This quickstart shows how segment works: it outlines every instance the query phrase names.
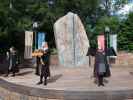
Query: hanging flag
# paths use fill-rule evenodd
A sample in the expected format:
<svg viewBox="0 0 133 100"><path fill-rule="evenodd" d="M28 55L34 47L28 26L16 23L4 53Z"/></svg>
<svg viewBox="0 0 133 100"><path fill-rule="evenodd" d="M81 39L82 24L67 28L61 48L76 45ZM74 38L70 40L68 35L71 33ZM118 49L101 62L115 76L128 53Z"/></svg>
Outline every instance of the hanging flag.
<svg viewBox="0 0 133 100"><path fill-rule="evenodd" d="M100 35L97 37L98 45L98 49L100 49L104 51L105 49L105 36L104 35Z"/></svg>
<svg viewBox="0 0 133 100"><path fill-rule="evenodd" d="M110 47L113 47L116 53L117 51L117 34L111 34L110 37Z"/></svg>
<svg viewBox="0 0 133 100"><path fill-rule="evenodd" d="M38 43L38 48L36 49L42 49L42 43L45 42L45 33L43 32L38 32L38 40L37 38L38 42L37 45Z"/></svg>
<svg viewBox="0 0 133 100"><path fill-rule="evenodd" d="M110 34L110 38L109 36L110 40L110 43L109 41L110 47L110 57L115 58L116 58L117 54L117 35L115 34Z"/></svg>
<svg viewBox="0 0 133 100"><path fill-rule="evenodd" d="M32 52L33 38L33 32L31 31L25 31L25 47L24 58L27 59L31 59L32 57Z"/></svg>

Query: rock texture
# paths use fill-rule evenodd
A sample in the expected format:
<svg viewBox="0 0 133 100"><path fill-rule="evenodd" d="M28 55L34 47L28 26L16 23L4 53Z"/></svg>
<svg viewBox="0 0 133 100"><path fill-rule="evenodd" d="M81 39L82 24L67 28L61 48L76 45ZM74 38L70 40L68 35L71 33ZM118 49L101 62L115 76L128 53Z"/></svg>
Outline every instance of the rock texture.
<svg viewBox="0 0 133 100"><path fill-rule="evenodd" d="M56 22L54 25L54 32L56 41L56 45L58 50L58 54L59 60L60 65L67 66L65 67L78 66L82 66L86 64L88 64L89 60L87 56L86 55L89 45L89 41L87 37L86 32L82 23L80 19L77 14L75 14L70 12L65 16L64 16L58 20Z"/></svg>

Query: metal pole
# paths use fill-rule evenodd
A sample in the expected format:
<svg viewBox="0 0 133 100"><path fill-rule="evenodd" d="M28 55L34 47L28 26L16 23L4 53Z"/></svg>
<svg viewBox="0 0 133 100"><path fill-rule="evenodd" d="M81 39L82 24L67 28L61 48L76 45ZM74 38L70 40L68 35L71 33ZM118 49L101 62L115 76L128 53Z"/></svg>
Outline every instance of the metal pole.
<svg viewBox="0 0 133 100"><path fill-rule="evenodd" d="M110 30L108 26L106 26L105 29L105 53L107 57L108 46L109 42L108 35Z"/></svg>
<svg viewBox="0 0 133 100"><path fill-rule="evenodd" d="M109 43L108 36L109 32L105 32L105 55L107 63L108 65L108 55L109 53L108 50L109 52L108 47L108 41Z"/></svg>
<svg viewBox="0 0 133 100"><path fill-rule="evenodd" d="M91 66L91 55L89 55L89 66Z"/></svg>
<svg viewBox="0 0 133 100"><path fill-rule="evenodd" d="M11 10L13 6L12 4L12 0L10 0L10 5L9 6Z"/></svg>
<svg viewBox="0 0 133 100"><path fill-rule="evenodd" d="M106 45L108 51L108 32L106 32L106 43L107 41Z"/></svg>
<svg viewBox="0 0 133 100"><path fill-rule="evenodd" d="M107 34L106 29L104 34L105 38L105 54L107 60Z"/></svg>
<svg viewBox="0 0 133 100"><path fill-rule="evenodd" d="M36 49L36 28L35 30L35 51Z"/></svg>
<svg viewBox="0 0 133 100"><path fill-rule="evenodd" d="M37 29L38 25L37 22L35 22L33 23L33 27L35 34L35 51L37 48Z"/></svg>

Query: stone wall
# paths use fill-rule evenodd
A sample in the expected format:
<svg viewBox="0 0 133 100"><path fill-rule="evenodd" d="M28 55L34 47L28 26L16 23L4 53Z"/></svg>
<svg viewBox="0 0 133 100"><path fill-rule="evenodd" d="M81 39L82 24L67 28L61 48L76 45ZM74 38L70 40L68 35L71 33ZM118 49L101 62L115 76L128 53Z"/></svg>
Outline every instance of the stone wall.
<svg viewBox="0 0 133 100"><path fill-rule="evenodd" d="M125 67L123 66L127 67L125 66L129 67L133 67L133 53L128 53L123 51L119 51L121 52L118 52L118 55L116 59L115 63L111 63L113 67ZM59 65L59 63L58 56L56 55L52 55L51 58L51 64L54 65ZM94 61L94 57L91 57L91 65L93 66Z"/></svg>
<svg viewBox="0 0 133 100"><path fill-rule="evenodd" d="M121 51L117 53L117 57L115 59L111 59L110 62L111 66L114 67L133 67L133 53L123 52L125 51ZM94 64L94 59L96 58L92 57L91 58L91 64L92 68Z"/></svg>
<svg viewBox="0 0 133 100"><path fill-rule="evenodd" d="M50 64L54 66L58 66L59 64L59 62L58 55L51 55L50 60Z"/></svg>
<svg viewBox="0 0 133 100"><path fill-rule="evenodd" d="M118 57L116 59L116 63L112 65L114 66L117 66L121 67L122 66L126 66L133 67L133 53L130 53L122 51L118 53Z"/></svg>

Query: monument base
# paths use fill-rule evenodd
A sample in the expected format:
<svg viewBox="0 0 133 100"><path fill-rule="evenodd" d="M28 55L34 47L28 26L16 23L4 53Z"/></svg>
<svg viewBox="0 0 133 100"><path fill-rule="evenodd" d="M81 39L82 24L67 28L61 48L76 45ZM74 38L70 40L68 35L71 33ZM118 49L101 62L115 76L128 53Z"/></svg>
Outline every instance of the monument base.
<svg viewBox="0 0 133 100"><path fill-rule="evenodd" d="M126 67L124 68L117 67L117 68L112 67L111 70L112 75L110 78L104 79L104 82L105 86L103 87L98 87L92 75L93 75L93 68L87 66L75 68L70 68L54 66L51 66L51 76L48 80L48 84L47 86L41 85L36 85L36 84L39 80L39 76L37 76L33 73L35 73L35 69L31 68L26 68L20 69L20 73L17 73L16 77L6 77L6 78L2 76L0 78L0 99L3 100L128 100L133 99L133 72L133 68Z"/></svg>

